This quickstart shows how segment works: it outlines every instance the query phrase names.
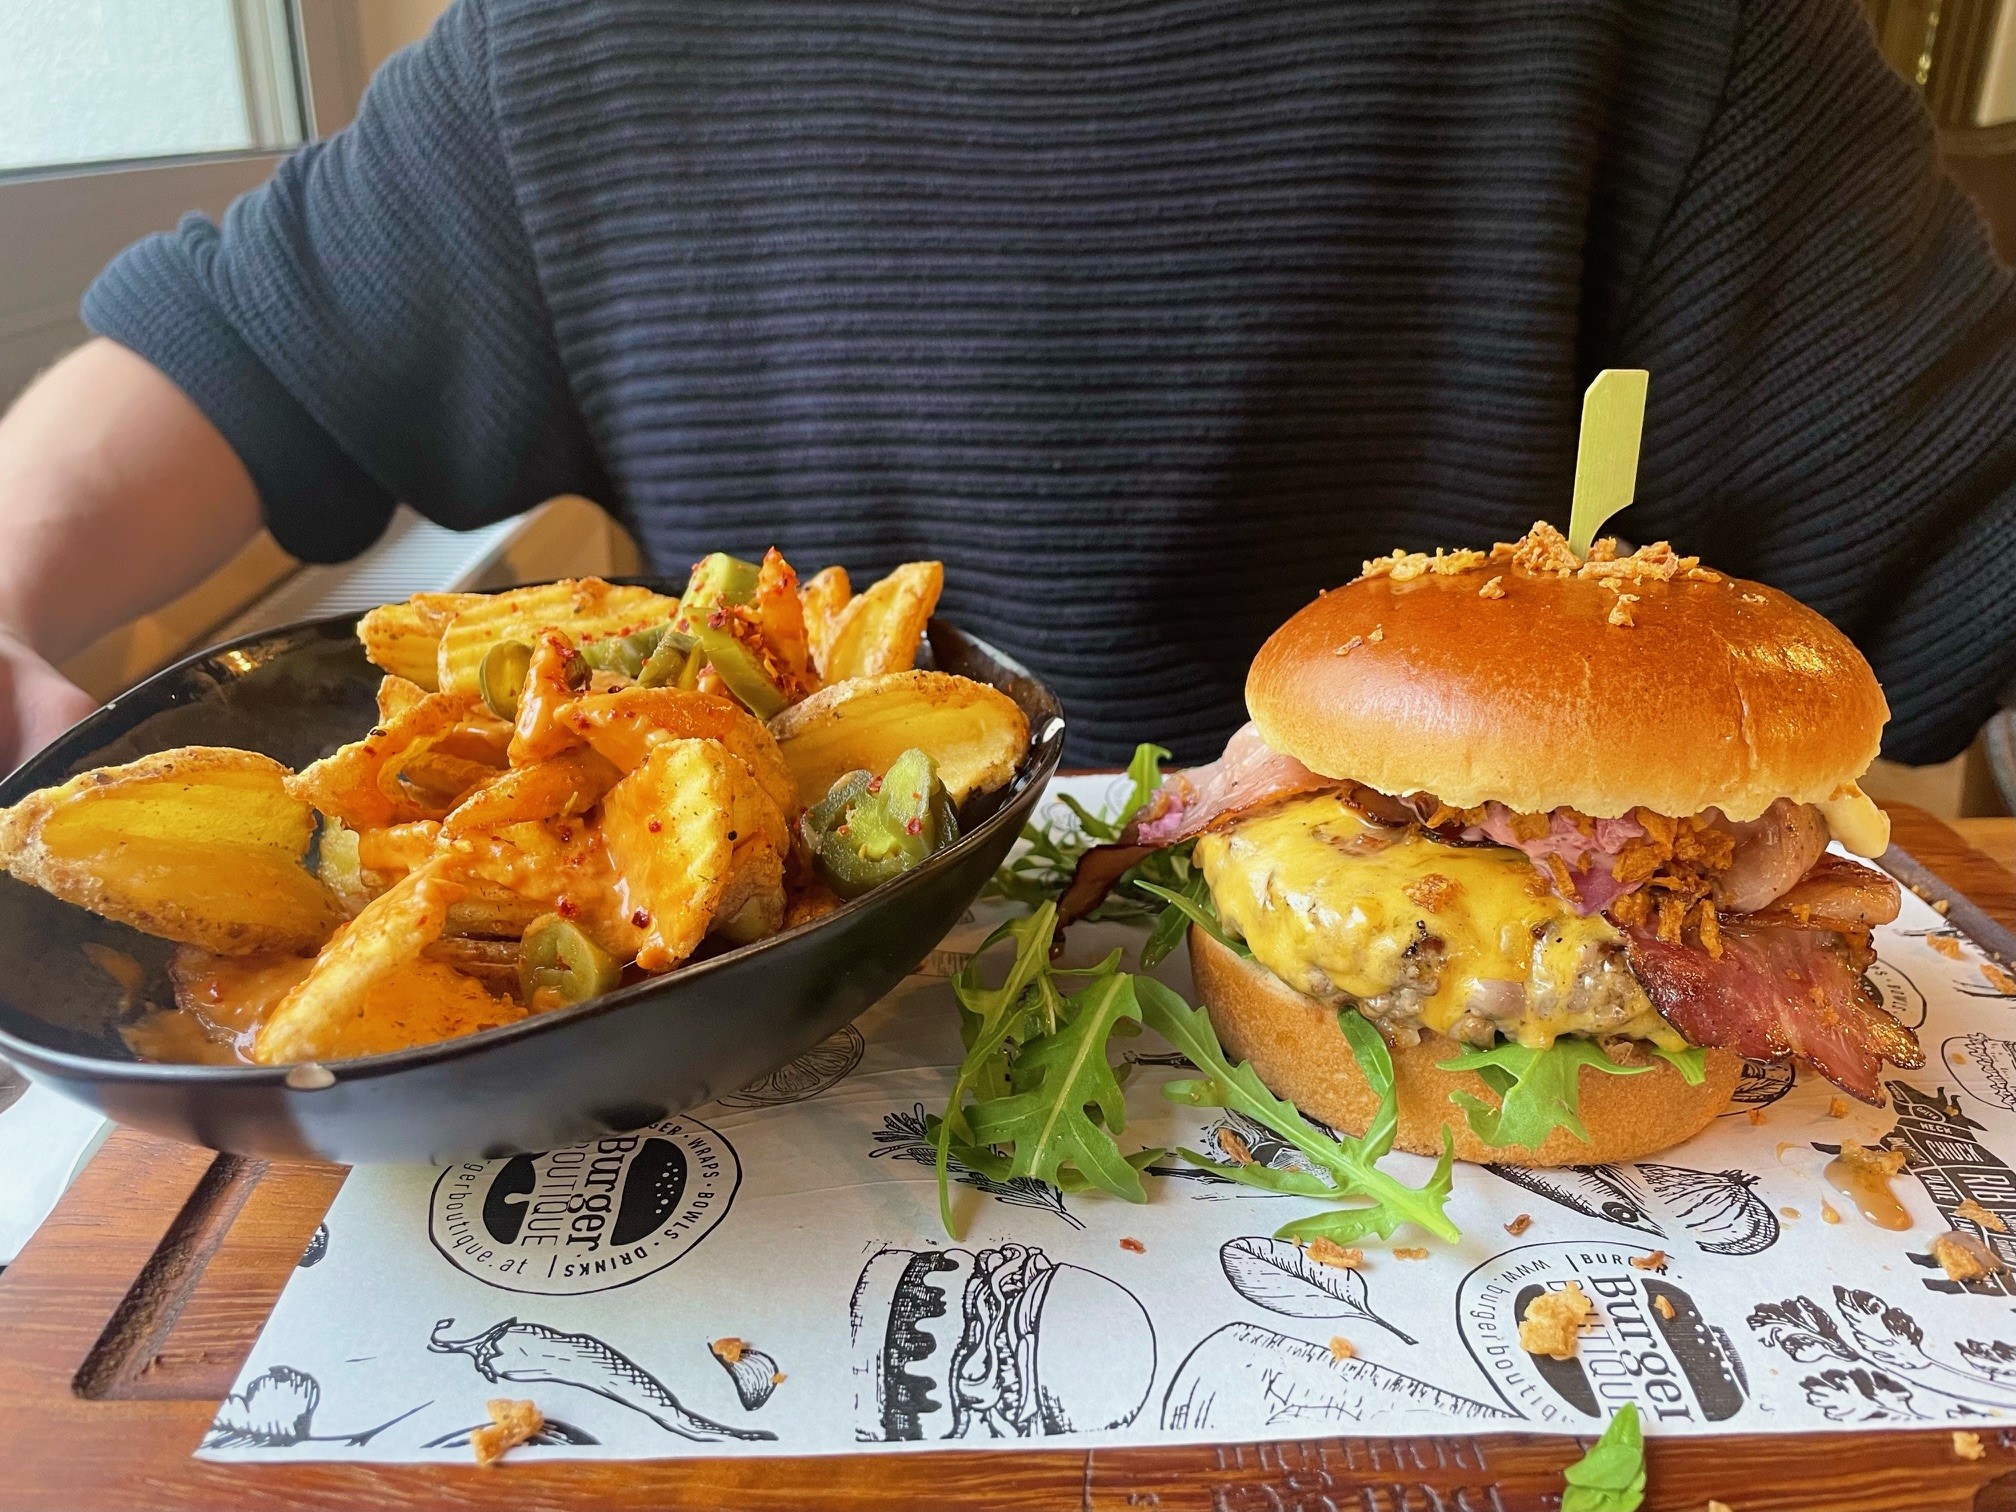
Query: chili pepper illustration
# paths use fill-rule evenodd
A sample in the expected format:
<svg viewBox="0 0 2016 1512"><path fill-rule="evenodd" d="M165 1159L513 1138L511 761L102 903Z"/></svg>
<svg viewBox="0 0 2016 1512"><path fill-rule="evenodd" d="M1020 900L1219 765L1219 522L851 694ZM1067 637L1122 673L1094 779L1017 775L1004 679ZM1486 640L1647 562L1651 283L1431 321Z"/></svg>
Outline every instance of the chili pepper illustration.
<svg viewBox="0 0 2016 1512"><path fill-rule="evenodd" d="M430 1352L467 1354L485 1380L492 1382L549 1383L583 1389L646 1416L669 1432L704 1443L724 1439L775 1440L774 1432L728 1427L692 1413L656 1378L618 1351L592 1335L564 1333L542 1324L519 1322L514 1316L464 1340L442 1337L455 1321L452 1317L437 1321L427 1344Z"/></svg>

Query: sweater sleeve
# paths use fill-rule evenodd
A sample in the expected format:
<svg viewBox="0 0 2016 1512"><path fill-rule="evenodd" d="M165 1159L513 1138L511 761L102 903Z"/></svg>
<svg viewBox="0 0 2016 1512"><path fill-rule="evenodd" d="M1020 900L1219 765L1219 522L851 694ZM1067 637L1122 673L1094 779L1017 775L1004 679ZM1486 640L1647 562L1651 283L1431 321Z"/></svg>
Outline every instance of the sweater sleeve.
<svg viewBox="0 0 2016 1512"><path fill-rule="evenodd" d="M1939 170L1930 122L1912 91L1883 64L1855 0L1752 0L1735 36L1724 96L1645 265L1621 345L1623 359L1652 371L1636 536L1668 535L1717 564L1771 582L1829 614L1868 654L1892 704L1884 754L1910 763L1942 760L1962 748L1987 716L2016 659L2016 279L1997 262L1975 208Z"/></svg>
<svg viewBox="0 0 2016 1512"><path fill-rule="evenodd" d="M558 492L602 493L602 470L560 361L493 118L484 18L477 0L458 0L423 41L391 58L376 75L352 126L287 158L269 182L234 202L219 225L196 215L120 254L85 294L85 323L152 361L190 395L237 450L258 486L269 526L285 548L309 560L342 560L375 540L400 499L443 525L466 529L519 512Z"/></svg>

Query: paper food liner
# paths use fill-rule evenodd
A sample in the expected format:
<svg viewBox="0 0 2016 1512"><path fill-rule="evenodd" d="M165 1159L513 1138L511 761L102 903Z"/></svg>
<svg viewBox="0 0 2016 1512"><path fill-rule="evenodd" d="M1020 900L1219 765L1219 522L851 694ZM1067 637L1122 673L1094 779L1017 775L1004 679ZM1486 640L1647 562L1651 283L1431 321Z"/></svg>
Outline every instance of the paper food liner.
<svg viewBox="0 0 2016 1512"><path fill-rule="evenodd" d="M617 1138L503 1161L353 1171L198 1450L207 1459L465 1460L490 1397L532 1398L548 1425L518 1456L604 1458L832 1453L970 1446L1102 1446L1394 1433L1532 1431L1590 1435L1628 1401L1653 1435L1970 1425L2016 1418L2016 1271L1955 1284L1927 1253L1934 1235L1956 1226L2016 1265L2016 1234L1952 1216L1969 1199L2016 1231L2016 983L1924 902L1908 893L1871 976L1929 1053L1925 1069L1886 1078L1894 1108L1829 1115L1837 1093L1814 1073L1754 1063L1726 1116L1654 1162L1538 1172L1459 1166L1448 1210L1463 1238L1446 1246L1407 1232L1367 1248L1362 1270L1335 1270L1268 1236L1321 1204L1246 1188L1172 1158L1155 1166L1146 1205L958 1172L959 1242L941 1232L924 1116L942 1108L961 1051L949 983L920 975L806 1057L732 1098ZM1297 1157L1237 1115L1171 1106L1158 1086L1187 1067L1146 1034L1129 1042L1127 1145L1214 1149L1227 1128L1268 1162ZM1912 1220L1905 1233L1874 1227L1821 1174L1843 1138L1904 1150L1908 1167L1892 1184ZM1597 1305L1571 1361L1536 1358L1518 1348L1517 1321L1535 1293L1575 1279ZM1105 925L1074 930L1073 955L1091 957L1140 932ZM982 907L945 945L969 949L1002 914ZM1096 806L1117 784L1099 777L1058 784ZM1394 1154L1391 1168L1418 1184L1430 1164ZM1185 989L1180 952L1161 974Z"/></svg>

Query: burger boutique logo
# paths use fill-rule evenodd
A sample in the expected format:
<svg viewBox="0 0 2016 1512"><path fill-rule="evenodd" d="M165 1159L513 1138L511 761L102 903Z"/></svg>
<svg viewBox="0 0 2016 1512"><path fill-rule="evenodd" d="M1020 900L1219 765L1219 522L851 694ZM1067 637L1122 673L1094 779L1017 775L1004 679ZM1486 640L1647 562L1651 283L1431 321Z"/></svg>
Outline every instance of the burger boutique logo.
<svg viewBox="0 0 2016 1512"><path fill-rule="evenodd" d="M1457 1298L1459 1328L1467 1348L1510 1408L1532 1421L1577 1423L1605 1418L1630 1401L1653 1423L1726 1422L1741 1410L1749 1393L1742 1365L1726 1332L1705 1319L1690 1294L1671 1275L1635 1267L1654 1252L1635 1245L1559 1241L1525 1246L1498 1255L1465 1277ZM1576 1281L1595 1304L1595 1314L1584 1326L1576 1355L1567 1361L1529 1355L1518 1343L1518 1322L1534 1297Z"/></svg>
<svg viewBox="0 0 2016 1512"><path fill-rule="evenodd" d="M726 1215L740 1181L739 1163L732 1147L714 1128L680 1117L586 1144L489 1162L463 1162L447 1168L434 1185L428 1228L434 1246L458 1269L499 1289L539 1295L578 1295L631 1284L664 1269L698 1244Z"/></svg>

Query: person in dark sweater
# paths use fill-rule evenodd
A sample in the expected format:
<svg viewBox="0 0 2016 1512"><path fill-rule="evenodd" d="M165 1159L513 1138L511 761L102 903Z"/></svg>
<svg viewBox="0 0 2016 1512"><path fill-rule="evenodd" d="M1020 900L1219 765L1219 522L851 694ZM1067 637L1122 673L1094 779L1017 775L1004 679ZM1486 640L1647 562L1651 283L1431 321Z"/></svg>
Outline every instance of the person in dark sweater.
<svg viewBox="0 0 2016 1512"><path fill-rule="evenodd" d="M0 429L0 665L8 679L3 758L31 749L83 706L46 663L196 580L265 523L299 557L338 560L370 544L400 499L447 526L473 527L570 491L605 503L667 573L712 548L845 564L860 579L917 556L946 562L944 612L1039 670L1066 701L1074 762L1115 762L1146 737L1201 759L1240 721L1243 671L1268 629L1375 553L1516 538L1536 517L1565 524L1582 388L1602 366L1652 372L1638 504L1619 524L1800 596L1840 623L1871 657L1893 704L1887 754L1920 763L1958 751L1992 708L2016 644L2016 292L1972 208L1937 169L1931 126L1910 89L1883 67L1855 0L905 0L688 0L458 0L427 39L384 65L351 128L300 151L216 224L196 217L121 254L84 301L97 340L47 373Z"/></svg>

